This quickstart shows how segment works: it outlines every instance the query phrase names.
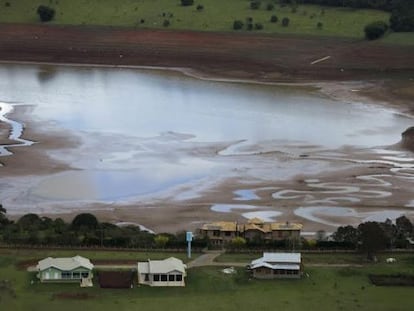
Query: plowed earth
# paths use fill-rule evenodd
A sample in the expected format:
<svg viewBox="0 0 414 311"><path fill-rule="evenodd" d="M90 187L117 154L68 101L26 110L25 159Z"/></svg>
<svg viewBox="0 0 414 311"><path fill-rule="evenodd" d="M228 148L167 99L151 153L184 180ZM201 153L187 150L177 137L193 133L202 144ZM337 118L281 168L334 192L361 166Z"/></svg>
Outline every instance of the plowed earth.
<svg viewBox="0 0 414 311"><path fill-rule="evenodd" d="M403 46L399 47L361 40L339 39L333 38L280 36L265 34L196 32L188 31L138 30L122 28L4 24L0 28L0 60L11 61L22 61L139 66L177 67L191 69L214 76L273 81L290 80L339 80L377 78L379 74L386 76L390 73L404 73L414 71L414 46ZM326 60L311 64L312 62L328 56Z"/></svg>

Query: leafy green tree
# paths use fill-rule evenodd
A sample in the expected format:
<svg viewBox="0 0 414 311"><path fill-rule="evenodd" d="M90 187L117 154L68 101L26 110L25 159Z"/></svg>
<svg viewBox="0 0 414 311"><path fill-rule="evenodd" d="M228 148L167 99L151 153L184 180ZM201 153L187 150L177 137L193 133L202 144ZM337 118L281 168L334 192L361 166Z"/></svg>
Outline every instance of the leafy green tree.
<svg viewBox="0 0 414 311"><path fill-rule="evenodd" d="M235 20L233 23L233 29L235 30L239 30L243 28L244 24L241 20Z"/></svg>
<svg viewBox="0 0 414 311"><path fill-rule="evenodd" d="M154 241L155 247L160 248L165 248L167 244L169 241L169 237L165 235L157 235L154 237Z"/></svg>
<svg viewBox="0 0 414 311"><path fill-rule="evenodd" d="M289 18L285 17L282 19L282 26L286 27L289 26L290 20Z"/></svg>
<svg viewBox="0 0 414 311"><path fill-rule="evenodd" d="M50 21L54 18L55 14L55 10L53 8L43 5L39 5L37 9L37 14L39 15L40 19L42 22L46 22Z"/></svg>
<svg viewBox="0 0 414 311"><path fill-rule="evenodd" d="M369 40L373 40L381 38L387 32L388 28L388 24L383 21L377 21L369 24L365 26L364 30L365 34L365 38Z"/></svg>
<svg viewBox="0 0 414 311"><path fill-rule="evenodd" d="M246 245L246 240L244 238L240 237L236 237L232 239L230 243L230 247L234 249L240 249L245 247Z"/></svg>
<svg viewBox="0 0 414 311"><path fill-rule="evenodd" d="M278 17L276 15L272 15L270 19L270 22L273 23L277 23L278 21Z"/></svg>
<svg viewBox="0 0 414 311"><path fill-rule="evenodd" d="M2 205L1 203L0 205L0 229L10 223L6 215L7 211L6 210Z"/></svg>
<svg viewBox="0 0 414 311"><path fill-rule="evenodd" d="M413 225L409 219L405 216L401 216L396 219L396 225L397 233L402 236L404 237L408 237L412 235L413 231Z"/></svg>
<svg viewBox="0 0 414 311"><path fill-rule="evenodd" d="M19 218L18 222L17 220L17 225L19 226L21 230L34 231L39 229L41 225L42 221L40 217L36 214L32 213L28 213L30 214L26 214Z"/></svg>
<svg viewBox="0 0 414 311"><path fill-rule="evenodd" d="M181 5L184 6L192 6L194 4L194 0L181 0Z"/></svg>
<svg viewBox="0 0 414 311"><path fill-rule="evenodd" d="M255 23L254 26L256 30L262 30L264 28L262 23Z"/></svg>
<svg viewBox="0 0 414 311"><path fill-rule="evenodd" d="M390 22L390 27L393 31L400 32L414 32L414 1L410 0L399 0L397 1L393 1L395 4L391 11Z"/></svg>
<svg viewBox="0 0 414 311"><path fill-rule="evenodd" d="M251 1L250 4L250 8L254 10L256 10L260 8L261 4L261 2L257 0L253 0L255 1Z"/></svg>
<svg viewBox="0 0 414 311"><path fill-rule="evenodd" d="M204 6L200 4L199 5L198 4L196 8L197 10L198 11L203 11L204 10Z"/></svg>
<svg viewBox="0 0 414 311"><path fill-rule="evenodd" d="M348 226L341 226L334 232L332 236L335 242L346 242L351 243L355 246L357 245L359 237L359 233L357 229L350 225L346 225Z"/></svg>
<svg viewBox="0 0 414 311"><path fill-rule="evenodd" d="M270 11L274 10L274 4L270 3L268 3L266 7L266 10Z"/></svg>
<svg viewBox="0 0 414 311"><path fill-rule="evenodd" d="M95 230L98 226L99 224L97 218L93 215L89 213L81 213L74 218L71 224L71 228L75 230L85 229L89 229Z"/></svg>
<svg viewBox="0 0 414 311"><path fill-rule="evenodd" d="M367 259L371 260L375 259L375 252L385 249L388 242L387 236L381 227L378 222L366 222L359 225L358 228L360 239L360 246L361 250L367 252Z"/></svg>

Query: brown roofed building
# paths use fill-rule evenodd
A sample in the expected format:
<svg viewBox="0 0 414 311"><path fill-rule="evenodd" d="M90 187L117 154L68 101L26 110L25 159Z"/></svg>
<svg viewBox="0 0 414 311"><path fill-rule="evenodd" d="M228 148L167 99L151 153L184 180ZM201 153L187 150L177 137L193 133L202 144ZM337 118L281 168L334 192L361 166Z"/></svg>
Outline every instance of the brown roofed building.
<svg viewBox="0 0 414 311"><path fill-rule="evenodd" d="M203 225L199 230L201 235L209 238L210 242L214 245L221 245L225 244L229 242L234 238L238 236L238 226L237 222L231 222L219 221L221 222L216 222Z"/></svg>
<svg viewBox="0 0 414 311"><path fill-rule="evenodd" d="M239 224L236 222L216 222L204 225L199 229L201 236L208 237L213 245L222 245L228 243L235 237L240 236L244 238L248 241L258 240L269 241L278 241L290 239L299 239L302 226L303 224L286 222L265 222L258 218L254 218L243 224Z"/></svg>

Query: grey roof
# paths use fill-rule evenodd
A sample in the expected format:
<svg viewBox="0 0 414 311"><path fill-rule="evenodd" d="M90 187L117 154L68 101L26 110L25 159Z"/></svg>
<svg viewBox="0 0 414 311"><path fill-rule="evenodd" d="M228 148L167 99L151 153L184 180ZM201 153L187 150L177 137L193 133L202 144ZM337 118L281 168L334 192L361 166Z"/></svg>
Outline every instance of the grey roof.
<svg viewBox="0 0 414 311"><path fill-rule="evenodd" d="M252 261L251 264L252 267L258 264L267 263L274 265L272 264L300 264L301 262L301 254L299 253L267 253L265 252L261 258Z"/></svg>
<svg viewBox="0 0 414 311"><path fill-rule="evenodd" d="M149 260L146 262L138 262L138 273L144 273L155 274L153 273L162 274L166 274L175 271L181 272L181 273L185 274L186 265L179 259L172 257L164 260Z"/></svg>
<svg viewBox="0 0 414 311"><path fill-rule="evenodd" d="M55 258L49 257L42 260L38 262L37 268L40 272L51 267L53 267L63 271L70 271L79 267L83 267L87 269L92 270L94 266L90 261L89 259L82 257L77 255L71 258Z"/></svg>
<svg viewBox="0 0 414 311"><path fill-rule="evenodd" d="M269 268L275 270L300 270L300 265L296 264L274 264L274 265L264 262L260 262L251 266L251 269L254 269L264 267Z"/></svg>

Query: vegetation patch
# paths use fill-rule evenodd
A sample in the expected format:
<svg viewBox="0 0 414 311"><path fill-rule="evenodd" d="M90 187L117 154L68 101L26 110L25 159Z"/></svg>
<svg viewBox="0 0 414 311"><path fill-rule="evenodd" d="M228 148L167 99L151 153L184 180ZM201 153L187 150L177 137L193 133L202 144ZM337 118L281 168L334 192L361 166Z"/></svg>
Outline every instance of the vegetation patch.
<svg viewBox="0 0 414 311"><path fill-rule="evenodd" d="M17 298L16 293L13 287L11 282L8 280L0 280L0 298L4 295L8 295L14 298Z"/></svg>
<svg viewBox="0 0 414 311"><path fill-rule="evenodd" d="M414 275L404 275L400 274L392 275L380 275L370 274L369 277L371 283L377 286L414 286Z"/></svg>
<svg viewBox="0 0 414 311"><path fill-rule="evenodd" d="M98 274L98 281L101 288L131 288L133 285L133 281L135 277L136 279L136 272L130 271L99 271Z"/></svg>
<svg viewBox="0 0 414 311"><path fill-rule="evenodd" d="M58 299L83 300L91 299L95 298L95 296L88 293L82 292L59 292L61 293L56 293L52 295L53 300L54 299Z"/></svg>

